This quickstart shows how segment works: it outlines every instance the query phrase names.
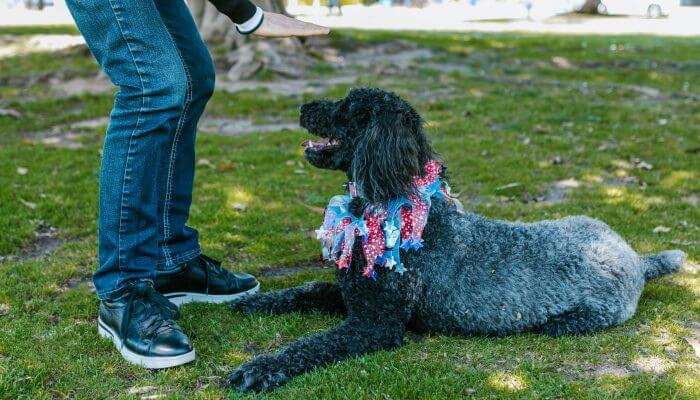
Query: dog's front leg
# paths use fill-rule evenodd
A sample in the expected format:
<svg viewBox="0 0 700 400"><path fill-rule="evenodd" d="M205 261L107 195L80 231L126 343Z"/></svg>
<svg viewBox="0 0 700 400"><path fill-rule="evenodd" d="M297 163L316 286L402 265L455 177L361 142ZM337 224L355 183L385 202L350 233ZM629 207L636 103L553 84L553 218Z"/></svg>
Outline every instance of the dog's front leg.
<svg viewBox="0 0 700 400"><path fill-rule="evenodd" d="M312 312L317 311L335 314L345 314L345 308L338 285L330 282L316 281L303 285L270 292L260 293L232 302L230 306L233 311L240 311L246 314L258 313L279 314L297 312Z"/></svg>
<svg viewBox="0 0 700 400"><path fill-rule="evenodd" d="M375 321L367 319L349 318L335 328L297 341L273 355L262 355L243 365L232 372L226 382L229 386L239 391L260 391L273 389L285 383L288 379L323 365L343 360L349 357L370 353L375 351L393 349L402 345L405 329L403 322L387 320Z"/></svg>

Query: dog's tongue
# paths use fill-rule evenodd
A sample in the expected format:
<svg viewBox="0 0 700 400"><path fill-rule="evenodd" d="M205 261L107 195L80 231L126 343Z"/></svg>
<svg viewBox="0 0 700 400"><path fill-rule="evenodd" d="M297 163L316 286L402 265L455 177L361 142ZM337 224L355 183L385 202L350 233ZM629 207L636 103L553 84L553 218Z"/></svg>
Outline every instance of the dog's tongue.
<svg viewBox="0 0 700 400"><path fill-rule="evenodd" d="M314 148L327 146L331 140L327 138L323 138L322 140L316 141L307 140L302 143L301 146L309 148Z"/></svg>

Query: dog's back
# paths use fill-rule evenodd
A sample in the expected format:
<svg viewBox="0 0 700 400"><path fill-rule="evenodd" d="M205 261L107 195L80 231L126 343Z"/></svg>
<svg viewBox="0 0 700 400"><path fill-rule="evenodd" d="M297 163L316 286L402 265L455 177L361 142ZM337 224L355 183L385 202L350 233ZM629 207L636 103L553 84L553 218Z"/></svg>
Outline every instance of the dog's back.
<svg viewBox="0 0 700 400"><path fill-rule="evenodd" d="M416 307L413 324L416 328L462 334L506 335L526 331L542 331L553 335L588 332L621 323L633 315L647 276L652 276L657 271L672 271L682 265L682 257L667 257L654 264L655 259L642 258L618 235L602 222L586 217L574 217L534 223L515 223L493 220L471 213L457 215L444 205L435 204L425 235L426 246L418 253L411 255L410 262L416 264L423 295ZM650 264L665 266L651 270Z"/></svg>

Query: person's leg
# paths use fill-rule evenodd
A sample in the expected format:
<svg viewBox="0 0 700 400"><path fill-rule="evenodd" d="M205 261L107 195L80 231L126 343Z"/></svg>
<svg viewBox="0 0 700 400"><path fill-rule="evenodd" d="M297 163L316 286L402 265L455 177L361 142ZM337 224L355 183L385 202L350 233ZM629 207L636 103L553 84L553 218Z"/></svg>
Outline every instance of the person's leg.
<svg viewBox="0 0 700 400"><path fill-rule="evenodd" d="M98 297L104 300L130 282L137 280L152 280L159 255L159 228L162 216L157 210L163 178L158 172L169 162L173 135L181 119L188 95L187 74L178 50L155 5L152 0L68 0L69 8L92 53L115 85L119 87L105 140L100 176L99 249L99 266L94 276Z"/></svg>
<svg viewBox="0 0 700 400"><path fill-rule="evenodd" d="M157 291L177 305L193 302L227 302L256 292L259 285L254 276L226 270L215 260L200 254L197 230L187 226L192 195L195 166L195 142L197 123L214 89L215 72L213 62L206 46L202 40L192 17L183 0L152 0L157 8L169 34L175 44L179 56L184 66L186 95L183 109L174 127L167 146L168 151L160 165L158 188L159 242L159 256L154 286Z"/></svg>
<svg viewBox="0 0 700 400"><path fill-rule="evenodd" d="M158 270L171 270L181 264L194 258L200 254L197 231L186 225L191 204L195 166L195 141L197 124L214 89L215 74L213 62L208 50L201 38L195 22L183 0L153 0L169 33L175 44L185 69L187 94L183 110L169 144L165 162L161 163L161 170L158 175L164 178L159 184L159 192L164 195L159 199L160 233Z"/></svg>
<svg viewBox="0 0 700 400"><path fill-rule="evenodd" d="M176 306L154 289L155 272L159 253L159 189L161 165L168 160L171 138L183 112L188 92L185 69L176 47L152 0L68 0L67 4L92 53L115 85L120 86L105 139L100 177L99 254L100 265L93 278L100 301L97 321L99 334L113 342L125 360L149 368L165 368L183 364L195 360L195 351L188 337L175 321L179 316Z"/></svg>

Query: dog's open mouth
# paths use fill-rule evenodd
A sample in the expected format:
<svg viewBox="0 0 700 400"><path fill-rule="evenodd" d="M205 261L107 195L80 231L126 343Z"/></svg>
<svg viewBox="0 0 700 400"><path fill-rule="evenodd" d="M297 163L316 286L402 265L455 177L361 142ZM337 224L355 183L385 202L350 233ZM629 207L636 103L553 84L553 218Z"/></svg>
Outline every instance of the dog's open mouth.
<svg viewBox="0 0 700 400"><path fill-rule="evenodd" d="M302 146L306 148L308 151L317 152L337 149L340 145L339 139L331 138L323 138L317 141L307 140L302 143Z"/></svg>

